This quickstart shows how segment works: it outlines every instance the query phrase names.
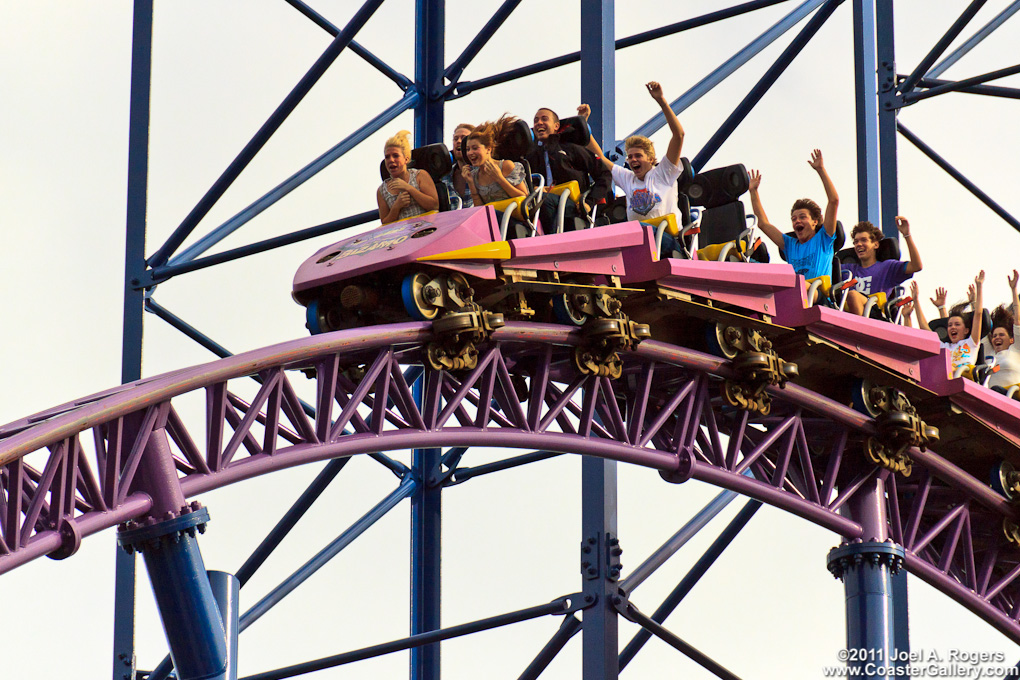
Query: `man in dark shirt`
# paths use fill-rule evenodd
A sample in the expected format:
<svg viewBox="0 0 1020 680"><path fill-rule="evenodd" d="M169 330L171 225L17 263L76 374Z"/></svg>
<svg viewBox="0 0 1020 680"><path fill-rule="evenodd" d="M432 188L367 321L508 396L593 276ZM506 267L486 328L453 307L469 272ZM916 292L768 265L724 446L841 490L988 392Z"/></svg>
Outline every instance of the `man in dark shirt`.
<svg viewBox="0 0 1020 680"><path fill-rule="evenodd" d="M533 173L544 175L546 187L577 180L582 193L591 187L591 191L581 208L586 214L596 204L605 202L607 195L611 195L612 176L590 150L576 144L559 142L560 121L556 113L549 108L541 108L535 114L533 128L537 143L526 157ZM546 193L540 212L540 220L547 234L555 229L555 223L560 196L552 193ZM574 218L579 216L577 210L572 201L567 201L564 230L574 229Z"/></svg>

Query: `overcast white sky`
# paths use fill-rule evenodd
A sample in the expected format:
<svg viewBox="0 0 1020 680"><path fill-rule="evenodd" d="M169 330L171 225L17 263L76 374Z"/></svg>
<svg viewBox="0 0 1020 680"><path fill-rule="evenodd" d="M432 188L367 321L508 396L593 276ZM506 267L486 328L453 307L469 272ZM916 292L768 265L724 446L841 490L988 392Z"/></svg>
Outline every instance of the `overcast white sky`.
<svg viewBox="0 0 1020 680"><path fill-rule="evenodd" d="M131 24L130 2L0 1L0 221L6 240L1 260L0 421L4 422L119 383ZM157 2L153 55L148 253L162 243L327 45L331 38L282 1ZM825 555L839 537L765 507L667 625L744 678L815 678L844 642L843 589L825 570ZM444 626L541 603L578 589L579 460L563 458L455 487L445 495ZM709 165L740 163L762 170L765 207L778 215L797 197L823 195L806 159L819 146L841 196L840 216L845 224L857 221L851 3L845 2ZM241 639L242 675L407 635L407 504L403 504ZM4 576L3 678L110 677L114 532L90 538L66 563L44 559ZM981 266L988 270L987 306L1006 298L1006 274L1016 265L1020 236L901 138L899 211L911 219L926 268L917 276L925 292L946 284L956 300ZM154 292L157 300L235 352L303 336L303 310L289 299L292 272L329 237L167 282ZM199 227L205 234L400 98L399 88L346 51ZM1016 102L951 94L908 108L900 119L1016 216L1020 214L1013 169L1020 146ZM792 2L728 22L622 51L617 56L617 138L633 130L657 111L641 84L658 79L671 101L794 7ZM408 112L222 244L230 247L371 209L383 139L413 124ZM208 568L234 571L318 467L282 472L204 497L214 519L201 545ZM241 592L244 609L390 491L396 480L369 460L353 460L284 550ZM626 574L718 491L702 485L666 486L651 470L621 468L620 530ZM575 3L525 1L464 74L467 81L579 49ZM449 677L516 677L557 627L559 620L541 620L444 644L444 670ZM540 105L568 114L581 97L576 64L449 103L446 128L511 112L529 119ZM945 597L911 579L912 646L916 649L1003 650L1012 661L1020 657L1017 647ZM680 117L687 132L684 154L692 158L791 38L790 32ZM966 5L948 0L898 1L897 70L908 73ZM389 0L356 39L402 72L413 76L413 1ZM629 0L616 6L618 38L733 4L735 0L675 3ZM213 358L150 315L146 317L145 376ZM1020 19L1014 18L943 76L960 79L1015 64ZM634 602L650 613L723 526L714 524L636 593ZM456 57L500 2L447 2L447 63ZM653 640L625 674L710 677L671 649ZM139 667L152 668L166 648L144 577L139 583ZM339 678L403 677L408 655L398 654L319 675ZM563 652L544 677L579 678L580 639ZM361 3L335 0L311 3L340 27ZM967 37L1010 3L992 0L972 24ZM1016 75L1000 83L1020 88Z"/></svg>

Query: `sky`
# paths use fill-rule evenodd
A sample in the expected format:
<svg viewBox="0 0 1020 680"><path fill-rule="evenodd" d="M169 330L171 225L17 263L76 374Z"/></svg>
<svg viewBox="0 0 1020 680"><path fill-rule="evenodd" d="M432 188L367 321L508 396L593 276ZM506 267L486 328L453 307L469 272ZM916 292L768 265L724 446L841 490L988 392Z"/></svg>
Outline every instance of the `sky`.
<svg viewBox="0 0 1020 680"><path fill-rule="evenodd" d="M1 255L0 423L119 383L131 34L131 3L0 0L0 224L7 243ZM282 1L157 3L153 45L147 253L155 251L329 43L330 37ZM765 506L669 621L667 626L745 678L814 678L835 659L844 639L843 588L825 570L825 555L840 537ZM444 494L444 626L545 602L578 590L579 459L562 457L455 487ZM807 161L812 148L820 148L839 193L843 224L857 221L851 3L845 2L708 165L740 163L763 171L762 198L773 219L799 196L823 197ZM241 638L242 676L407 635L408 504L401 505ZM111 677L114 532L86 539L79 553L62 563L43 558L2 577L7 619L0 641L4 678ZM941 284L958 300L979 269L986 269L988 307L1007 297L1006 276L1016 266L1020 235L900 137L900 213L909 217L925 268L917 277L925 296ZM332 239L325 237L168 281L152 297L236 353L303 336L303 310L289 298L293 273L303 260ZM400 98L399 88L346 51L199 226L195 238L210 231ZM906 108L899 119L1013 214L1020 215L1012 168L1020 146L1016 102L951 93ZM658 111L642 84L657 79L672 101L795 6L787 4L622 51L616 58L616 137L623 137ZM225 249L371 209L383 140L414 123L409 111L219 245ZM204 495L213 520L201 544L207 568L233 572L320 468L308 465ZM242 591L242 608L251 604L394 488L397 480L369 460L354 460L282 549ZM666 485L653 471L620 466L620 525L625 575L718 492L705 484ZM576 3L524 1L463 75L468 81L579 49ZM529 119L538 107L552 107L566 116L580 101L579 67L574 64L447 103L445 129L511 112ZM938 592L911 578L911 644L916 649L1000 651L1020 659L1018 647ZM517 677L560 622L542 619L443 644L445 676ZM679 116L686 130L683 154L692 158L792 38L790 32ZM898 71L908 73L953 22L965 3L940 0L896 2ZM413 1L389 0L356 39L404 74L413 74ZM147 314L143 374L149 376L211 360L212 355ZM690 3L629 0L616 6L616 31L619 38L730 5L732 0ZM738 501L635 593L634 602L650 613L742 504ZM943 74L957 80L1014 64L1020 19L1014 18ZM500 2L447 2L446 62L456 58ZM138 583L138 667L152 668L166 649L145 576ZM655 640L625 675L711 676ZM341 678L403 677L408 655L398 654L316 675ZM566 647L543 678L580 678L580 638ZM356 2L313 2L322 14L341 27L356 10ZM963 36L967 37L1010 3L989 1ZM635 628L624 621L620 640L628 640ZM1017 75L1000 83L1020 87Z"/></svg>

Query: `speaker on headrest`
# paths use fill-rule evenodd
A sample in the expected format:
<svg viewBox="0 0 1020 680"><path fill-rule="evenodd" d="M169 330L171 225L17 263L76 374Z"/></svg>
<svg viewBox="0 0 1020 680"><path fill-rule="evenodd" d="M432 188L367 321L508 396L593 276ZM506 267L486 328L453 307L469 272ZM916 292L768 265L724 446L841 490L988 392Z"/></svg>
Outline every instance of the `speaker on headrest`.
<svg viewBox="0 0 1020 680"><path fill-rule="evenodd" d="M453 166L450 152L444 143L437 143L413 149L411 153L411 165L415 168L426 171L436 181L450 172Z"/></svg>
<svg viewBox="0 0 1020 680"><path fill-rule="evenodd" d="M683 190L689 198L692 205L701 206L708 208L718 207L736 200L749 189L749 175L744 165L739 164L706 171L695 175Z"/></svg>
<svg viewBox="0 0 1020 680"><path fill-rule="evenodd" d="M580 146L587 146L591 136L590 129L586 120L578 116L573 116L560 119L560 125L558 133L559 139L561 143L567 143L576 144Z"/></svg>
<svg viewBox="0 0 1020 680"><path fill-rule="evenodd" d="M502 159L511 160L520 160L529 152L533 144L533 134L528 122L518 119L510 126L499 141L499 155Z"/></svg>
<svg viewBox="0 0 1020 680"><path fill-rule="evenodd" d="M900 255L899 240L896 238L886 237L881 240L876 255L876 259L880 261L889 260L900 260Z"/></svg>

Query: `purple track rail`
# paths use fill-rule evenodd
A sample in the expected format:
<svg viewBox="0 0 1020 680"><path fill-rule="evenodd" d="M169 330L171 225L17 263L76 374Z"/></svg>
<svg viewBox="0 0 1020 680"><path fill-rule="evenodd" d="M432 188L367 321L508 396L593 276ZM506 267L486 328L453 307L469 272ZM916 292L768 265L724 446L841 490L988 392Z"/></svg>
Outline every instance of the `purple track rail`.
<svg viewBox="0 0 1020 680"><path fill-rule="evenodd" d="M181 491L190 496L281 469L331 458L422 447L478 446L549 450L602 457L652 468L674 483L693 478L739 492L795 514L853 540L869 540L860 525L838 512L876 474L886 480L890 535L907 550L906 567L1020 643L1020 554L1001 527L1020 518L1014 507L984 484L932 452L912 451L915 472L907 479L867 463L860 442L875 430L872 419L796 384L772 389L773 409L767 418L728 407L718 397L718 384L731 373L728 362L699 352L650 340L625 356L625 377L615 381L575 373L570 355L581 336L567 327L513 322L493 334L474 371L461 375L426 371L423 408L416 406L403 370L421 364L422 348L431 335L428 323L405 323L305 338L126 385L0 427L0 574L44 555L69 557L84 537L146 513L152 500L132 486L138 463L152 437L166 438L172 448ZM199 422L188 422L176 401L195 392L204 393L205 412ZM315 418L307 416L294 386L296 380L315 380ZM234 387L253 374L262 380L254 398L243 400Z"/></svg>

